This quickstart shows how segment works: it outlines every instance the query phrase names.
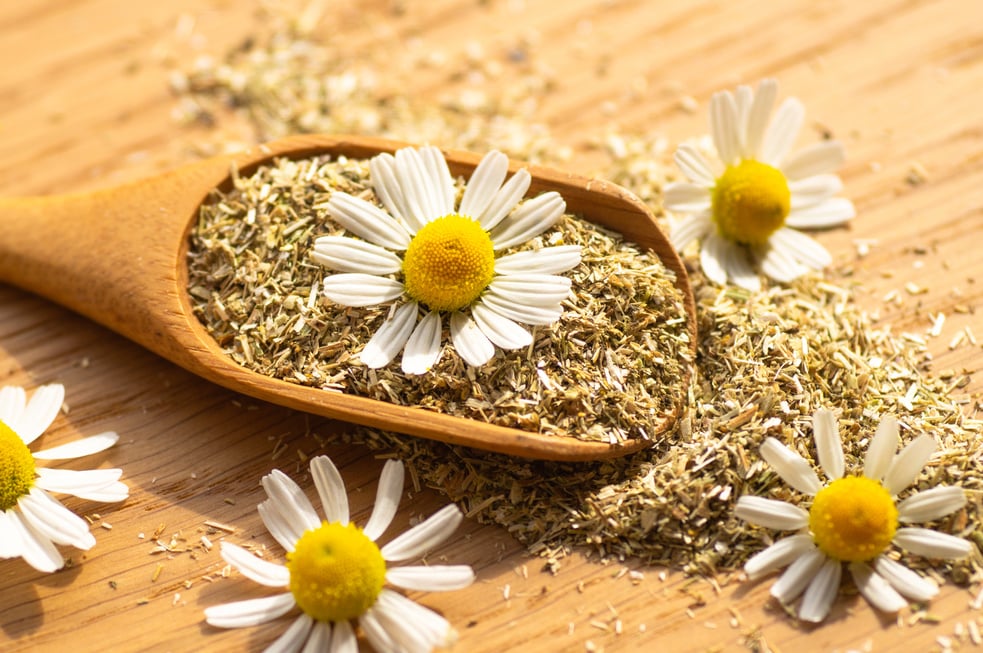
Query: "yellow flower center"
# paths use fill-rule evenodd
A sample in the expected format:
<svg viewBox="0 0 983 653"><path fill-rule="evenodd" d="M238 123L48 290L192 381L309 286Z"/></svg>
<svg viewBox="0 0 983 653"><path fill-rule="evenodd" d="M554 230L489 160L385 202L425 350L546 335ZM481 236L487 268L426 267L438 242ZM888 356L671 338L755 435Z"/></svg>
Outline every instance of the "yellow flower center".
<svg viewBox="0 0 983 653"><path fill-rule="evenodd" d="M815 542L821 551L831 558L843 561L865 561L876 557L888 547L895 534L898 524L898 512L890 493L877 481L862 477L845 477L832 482L817 493L809 513L809 526Z"/></svg>
<svg viewBox="0 0 983 653"><path fill-rule="evenodd" d="M35 461L31 452L20 437L0 420L0 510L8 510L16 506L18 499L29 492L34 483L35 477Z"/></svg>
<svg viewBox="0 0 983 653"><path fill-rule="evenodd" d="M790 210L791 195L785 175L776 168L752 159L746 159L735 165L728 166L711 191L712 215L721 236L734 242L752 245L765 243L772 234L783 226Z"/></svg>
<svg viewBox="0 0 983 653"><path fill-rule="evenodd" d="M296 543L295 550L287 555L287 567L290 572L290 589L299 607L312 618L321 621L332 622L353 619L365 613L375 602L384 585L386 565L378 546L353 524L342 525L337 522L324 522L320 527L306 531Z"/></svg>
<svg viewBox="0 0 983 653"><path fill-rule="evenodd" d="M403 262L404 282L406 291L409 296L433 310L442 311L453 311L473 303L494 277L494 253L492 241L479 223L465 216L450 214L428 223L413 237L406 251Z"/></svg>

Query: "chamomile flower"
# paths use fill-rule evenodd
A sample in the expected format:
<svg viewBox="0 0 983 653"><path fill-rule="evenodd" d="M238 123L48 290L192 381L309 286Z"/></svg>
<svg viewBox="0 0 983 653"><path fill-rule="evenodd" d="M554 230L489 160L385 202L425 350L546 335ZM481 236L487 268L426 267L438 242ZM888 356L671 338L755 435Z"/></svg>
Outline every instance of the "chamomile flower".
<svg viewBox="0 0 983 653"><path fill-rule="evenodd" d="M221 556L245 576L265 586L287 590L269 597L219 605L205 609L207 623L226 629L264 624L299 607L300 614L267 651L306 651L355 652L358 646L352 622L356 621L376 651L423 652L451 644L457 635L442 616L383 586L387 583L410 590L437 591L458 589L470 585L475 577L470 565L391 566L387 564L417 558L446 539L463 519L460 510L452 503L380 548L375 541L388 527L397 510L404 482L404 468L402 462L389 460L382 470L375 506L367 523L361 528L349 522L349 507L341 475L327 456L313 458L310 468L327 520L321 520L299 486L277 469L261 480L269 498L258 506L259 513L271 534L287 552L285 566L263 560L240 547L223 541Z"/></svg>
<svg viewBox="0 0 983 653"><path fill-rule="evenodd" d="M899 440L898 424L892 416L883 418L867 449L862 476L844 476L844 456L834 413L822 408L813 415L813 429L819 464L829 481L824 485L807 461L772 437L765 439L760 454L789 486L814 498L808 511L792 503L747 495L739 499L734 513L740 518L763 527L799 532L769 546L746 563L745 571L752 580L785 566L789 567L771 588L771 594L785 605L804 594L797 614L801 620L820 623L827 615L838 592L844 562L861 594L876 608L886 612L896 612L907 605L906 597L915 601L927 601L939 593L936 585L885 554L892 544L914 554L930 558L957 559L969 554L971 544L962 538L905 524L934 520L960 509L967 502L961 487L941 486L914 494L897 503L896 496L915 479L935 450L935 441L923 434L894 456Z"/></svg>
<svg viewBox="0 0 983 653"><path fill-rule="evenodd" d="M708 159L695 145L680 144L674 159L689 181L670 184L665 188L665 208L690 215L672 228L670 240L680 252L695 240L701 239L700 264L707 277L723 286L730 279L739 286L755 291L761 286L753 263L768 277L785 283L812 269L823 269L832 261L826 249L797 228L823 228L842 224L854 216L854 207L848 199L834 197L843 188L840 179L831 173L844 159L843 147L831 139L805 148L794 154L789 154L804 120L804 108L796 98L788 98L780 105L773 121L768 122L778 90L775 80L763 80L755 93L747 86L739 86L736 92L718 92L712 97L710 107L711 136L719 161Z"/></svg>
<svg viewBox="0 0 983 653"><path fill-rule="evenodd" d="M54 421L64 401L64 387L59 384L40 386L28 401L23 388L10 386L0 389L0 558L20 557L40 572L53 572L64 566L64 559L55 545L68 545L84 550L92 548L96 542L86 521L63 506L51 493L62 493L93 501L117 502L128 497L128 487L119 481L121 469L106 469L82 471L39 467L37 461L74 459L102 451L117 443L118 434L108 432L33 453L29 447Z"/></svg>
<svg viewBox="0 0 983 653"><path fill-rule="evenodd" d="M439 361L444 317L448 317L450 336L457 354L469 365L483 365L494 356L496 346L505 350L524 348L532 342L532 334L521 325L549 325L562 315L561 302L569 295L571 280L558 275L580 264L580 246L557 246L499 255L524 243L553 226L564 214L565 202L557 192L547 192L520 204L532 180L527 170L521 169L507 180L508 158L495 150L484 157L469 180L459 205L456 209L454 185L445 160L439 148L403 148L394 155L382 154L370 160L370 173L375 193L387 210L343 192L332 193L326 209L339 224L359 238L327 236L316 239L313 260L337 272L323 280L323 295L341 305L360 307L395 302L389 317L360 352L360 360L371 369L385 366L403 350L401 366L406 374L423 374Z"/></svg>

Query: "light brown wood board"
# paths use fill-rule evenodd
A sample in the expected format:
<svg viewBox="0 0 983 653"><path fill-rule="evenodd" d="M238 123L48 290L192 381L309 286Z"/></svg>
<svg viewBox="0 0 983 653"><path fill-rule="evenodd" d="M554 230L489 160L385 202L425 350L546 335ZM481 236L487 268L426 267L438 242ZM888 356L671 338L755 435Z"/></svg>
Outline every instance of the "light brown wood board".
<svg viewBox="0 0 983 653"><path fill-rule="evenodd" d="M534 115L574 151L565 168L590 176L598 162L585 140L610 128L655 131L672 143L706 132L705 106L712 92L772 75L807 104L810 139L825 128L845 143L849 155L841 175L860 216L848 228L818 235L840 262L855 258L854 239L876 239L872 253L855 263L863 303L898 330L925 330L930 312L949 314L942 336L929 341L935 368L977 372L983 359L980 346L947 347L953 335L968 326L982 333L974 312L981 303L983 197L983 5L974 0L599 2L434 1L426 3L384 2L337 3L330 27L350 41L352 53L414 40L452 57L463 57L473 41L499 51L522 35L554 72L555 86ZM51 381L65 383L71 409L44 438L45 446L110 429L122 434L117 447L91 460L102 467L121 466L132 496L120 506L68 502L83 515L101 515L92 526L99 544L90 552L67 551L73 567L45 577L18 560L0 561L0 648L6 651L199 651L260 650L282 630L282 622L252 629L220 631L203 624L203 607L262 592L242 577L209 583L200 579L224 566L216 551L151 555L155 530L165 539L180 531L193 545L208 519L235 526L230 540L272 543L256 514L260 477L276 465L293 474L304 469L297 454L330 453L350 486L355 519L367 517L381 463L364 448L317 447L309 433L344 428L234 395L183 371L106 330L48 302L3 285L0 289L0 382L31 387ZM0 194L52 194L101 188L163 171L194 158L191 145L205 132L175 123L167 73L201 53L221 53L255 29L258 7L250 2L176 0L166 3L134 3L121 0L33 1L0 4ZM459 629L461 651L670 651L747 650L749 641L764 638L770 651L933 650L980 613L968 607L974 589L946 586L930 608L938 623L900 627L856 597L842 598L822 627L802 627L767 600L768 583L731 583L718 593L708 582L628 562L604 565L575 554L552 576L501 528L468 522L440 552L450 561L474 565L479 579L470 590L414 597L442 613ZM446 500L426 489L403 502L396 523L436 510ZM420 94L437 96L447 82L435 68L409 83ZM928 290L899 306L881 301L884 294L911 281ZM971 414L982 383L976 375L963 390ZM637 586L620 572L625 565L646 574ZM175 45L190 16L195 37ZM924 184L907 183L911 170L924 171ZM683 96L693 97L700 109L687 111ZM278 442L286 445L278 460L270 457ZM957 315L957 304L974 310Z"/></svg>

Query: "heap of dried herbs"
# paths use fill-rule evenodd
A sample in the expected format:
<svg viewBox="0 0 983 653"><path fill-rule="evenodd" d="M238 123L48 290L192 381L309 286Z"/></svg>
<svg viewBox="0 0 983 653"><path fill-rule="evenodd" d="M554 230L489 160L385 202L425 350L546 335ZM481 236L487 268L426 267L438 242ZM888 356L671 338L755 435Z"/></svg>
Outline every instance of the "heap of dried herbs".
<svg viewBox="0 0 983 653"><path fill-rule="evenodd" d="M790 499L790 491L762 461L756 452L763 437L773 434L812 460L810 417L815 408L826 405L838 413L849 465L855 468L882 414L896 414L906 443L919 432L935 436L940 451L909 492L941 483L962 485L970 499L966 508L941 527L983 545L978 525L983 514L983 463L976 447L983 425L962 413L957 391L963 380L929 373L924 345L877 327L855 301L854 281L833 270L828 277L813 275L787 287L771 287L753 295L708 284L697 271L691 277L697 294L700 334L696 379L690 391L689 413L672 437L628 459L587 464L567 464L524 461L366 429L340 436L393 452L406 460L414 478L460 502L476 519L500 524L532 550L553 562L573 546L610 558L632 556L698 572L737 568L770 537L730 517L736 497L746 493ZM214 64L200 66L177 84L186 116L209 122L222 121L221 104L228 103L253 127L252 140L298 131L344 132L350 129L480 151L493 146L525 159L562 159L566 150L530 112L551 84L547 76L537 75L535 61L524 60L524 80L498 102L479 89L435 106L394 99L415 97L399 80L413 76L368 62L360 69L344 59L342 47L282 30L269 38L259 36ZM632 189L658 213L662 187L672 170L666 140L656 136L632 137L600 133L583 135L610 157L598 174ZM927 570L944 571L959 581L980 570L979 556ZM448 70L448 79L480 72L491 63L464 62L471 70ZM906 560L909 567L926 568L925 560ZM320 85L337 86L331 93L320 91Z"/></svg>
<svg viewBox="0 0 983 653"><path fill-rule="evenodd" d="M374 371L359 363L356 356L389 315L389 305L355 308L338 305L320 296L320 283L326 271L309 257L316 237L344 232L323 209L332 190L373 199L366 161L318 159L279 160L247 177L236 176L231 192L218 192L202 207L189 249L189 288L196 314L227 354L240 364L259 373L326 390L343 392L551 435L614 443L636 438L650 438L660 430L682 394L690 342L681 292L674 286L675 276L653 255L605 229L572 215L518 250L561 244L581 246L582 263L568 274L574 285L559 322L535 329L531 348L500 353L481 368L468 367L450 347L427 375L405 375L395 363Z"/></svg>
<svg viewBox="0 0 983 653"><path fill-rule="evenodd" d="M953 383L926 375L921 354L912 343L872 327L867 316L854 306L852 292L814 274L789 287L775 287L754 295L716 288L696 276L700 338L697 361L698 377L692 389L689 415L674 438L626 459L584 465L526 461L361 429L357 438L376 448L394 449L426 484L461 502L473 517L500 524L536 553L555 561L575 545L605 557L630 557L703 573L738 567L762 547L770 534L751 529L731 516L735 500L746 493L794 501L793 491L760 459L757 450L765 436L774 436L814 461L810 415L821 405L838 412L848 469L861 470L866 444L884 413L898 416L905 443L920 432L934 435L941 451L910 492L943 483L962 485L971 499L965 512L955 515L943 528L983 544L983 533L978 531L983 473L983 459L975 453L983 422L964 418L951 394ZM978 560L944 563L963 580ZM910 566L925 568L925 560L908 560Z"/></svg>

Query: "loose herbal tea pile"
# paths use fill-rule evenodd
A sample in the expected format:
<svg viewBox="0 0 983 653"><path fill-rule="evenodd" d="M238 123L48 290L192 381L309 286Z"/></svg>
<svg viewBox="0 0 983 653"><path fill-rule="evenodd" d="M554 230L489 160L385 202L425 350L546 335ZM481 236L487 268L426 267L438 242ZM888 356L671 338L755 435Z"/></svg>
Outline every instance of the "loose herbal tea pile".
<svg viewBox="0 0 983 653"><path fill-rule="evenodd" d="M928 377L917 345L871 326L868 316L854 306L852 292L813 274L788 287L775 287L757 294L708 286L697 273L699 332L697 379L692 388L689 418L681 423L677 437L627 458L592 464L532 462L363 429L355 437L375 448L394 450L415 471L421 482L462 502L471 517L498 524L552 563L577 546L606 558L631 557L705 574L736 569L768 542L769 532L750 528L733 518L734 502L744 493L787 500L793 493L759 456L758 449L766 436L775 437L812 461L811 413L824 405L838 413L848 467L862 466L863 452L882 415L897 415L905 442L924 432L939 442L935 459L910 490L920 490L942 484L962 486L971 498L966 510L946 522L944 530L983 544L978 527L983 486L983 458L976 452L983 423L965 418L951 394L958 380ZM934 564L964 582L981 561L972 559ZM923 570L928 562L917 557L906 564Z"/></svg>
<svg viewBox="0 0 983 653"><path fill-rule="evenodd" d="M875 427L886 413L897 415L905 444L922 432L935 438L940 449L909 492L943 484L963 486L970 498L966 508L940 526L983 546L980 528L983 465L977 446L983 424L962 414L964 374L930 373L924 343L892 333L890 325L877 326L855 301L858 281L837 270L807 276L786 287L773 285L755 293L709 284L698 271L691 276L698 300L699 332L697 376L689 392L689 414L670 438L628 459L587 464L530 462L367 429L330 437L357 441L403 458L413 478L461 502L473 518L499 524L556 568L560 557L576 546L603 557L633 557L701 573L736 569L767 545L775 533L749 527L732 515L735 502L743 493L789 499L790 491L760 458L758 448L765 437L773 435L813 461L810 417L822 405L838 412L848 465L855 468ZM178 78L184 116L223 126L229 106L252 128L251 142L286 133L359 131L479 151L495 146L522 160L561 160L568 152L530 112L544 97L552 82L529 50L524 50L522 69L504 68L521 83L507 85L510 93L498 96L478 85L437 105L416 102L401 80L412 79L411 71L393 69L393 57L355 67L345 60L343 42L320 41L287 29L254 40ZM658 213L662 206L662 187L675 176L667 141L657 134L638 137L600 131L578 134L609 158L596 173L633 191ZM495 81L495 59L451 60L445 66L449 88L455 79ZM958 563L904 560L908 566L963 581L980 575L980 560L975 556ZM307 302L308 295L297 291L295 302Z"/></svg>
<svg viewBox="0 0 983 653"><path fill-rule="evenodd" d="M282 159L247 176L235 176L233 190L219 193L203 206L191 237L189 256L189 288L196 314L226 353L238 363L259 373L328 391L343 392L545 434L614 443L636 438L649 438L660 432L678 397L684 394L689 342L682 294L674 285L675 277L654 255L577 216L566 214L556 226L513 251L526 251L554 245L579 245L582 262L568 274L573 286L558 322L534 328L532 346L499 354L485 365L470 367L449 347L437 364L423 375L407 375L394 364L371 370L356 357L390 313L390 304L350 308L330 301L319 292L326 271L311 259L315 238L346 233L328 214L325 206L333 191L374 199L366 161L322 157L296 161Z"/></svg>

